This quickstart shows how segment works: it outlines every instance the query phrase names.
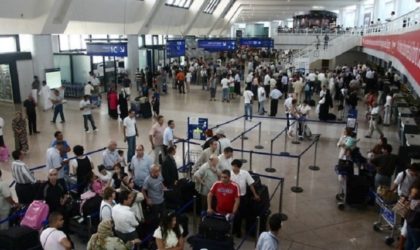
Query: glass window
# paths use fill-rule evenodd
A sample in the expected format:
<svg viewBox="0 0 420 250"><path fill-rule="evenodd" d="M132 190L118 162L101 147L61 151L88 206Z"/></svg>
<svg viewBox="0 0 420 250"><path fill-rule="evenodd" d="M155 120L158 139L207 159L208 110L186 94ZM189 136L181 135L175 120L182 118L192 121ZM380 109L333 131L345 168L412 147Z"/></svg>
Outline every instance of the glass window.
<svg viewBox="0 0 420 250"><path fill-rule="evenodd" d="M0 49L0 53L6 53L13 52L17 52L16 41L17 40L13 37L0 37L0 45L1 43Z"/></svg>
<svg viewBox="0 0 420 250"><path fill-rule="evenodd" d="M61 34L59 35L60 51L66 51L70 50L69 42L69 38L68 35Z"/></svg>
<svg viewBox="0 0 420 250"><path fill-rule="evenodd" d="M213 14L213 13L217 7L220 2L220 0L210 0L210 1L207 5L203 11L204 13L209 14Z"/></svg>
<svg viewBox="0 0 420 250"><path fill-rule="evenodd" d="M70 35L68 36L69 40L69 46L70 50L78 50L82 49L82 43L81 36L79 35Z"/></svg>
<svg viewBox="0 0 420 250"><path fill-rule="evenodd" d="M169 6L182 8L189 9L193 2L193 0L166 0L166 5Z"/></svg>
<svg viewBox="0 0 420 250"><path fill-rule="evenodd" d="M145 45L152 45L153 44L152 39L152 35L147 35L149 34L145 35Z"/></svg>

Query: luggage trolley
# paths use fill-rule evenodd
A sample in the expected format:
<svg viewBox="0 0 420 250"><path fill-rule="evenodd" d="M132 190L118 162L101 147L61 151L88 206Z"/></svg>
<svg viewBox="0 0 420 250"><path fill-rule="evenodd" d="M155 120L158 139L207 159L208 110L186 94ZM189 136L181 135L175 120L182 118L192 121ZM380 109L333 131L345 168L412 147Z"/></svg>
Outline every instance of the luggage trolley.
<svg viewBox="0 0 420 250"><path fill-rule="evenodd" d="M401 227L399 224L399 219L396 213L392 211L392 209L395 204L390 204L386 202L376 193L375 194L375 200L376 204L378 204L380 208L379 211L379 220L373 223L373 230L377 232L380 232L386 230L390 230L390 235L385 237L385 242L387 245L391 245L395 242L395 238L394 237L397 231L401 229Z"/></svg>

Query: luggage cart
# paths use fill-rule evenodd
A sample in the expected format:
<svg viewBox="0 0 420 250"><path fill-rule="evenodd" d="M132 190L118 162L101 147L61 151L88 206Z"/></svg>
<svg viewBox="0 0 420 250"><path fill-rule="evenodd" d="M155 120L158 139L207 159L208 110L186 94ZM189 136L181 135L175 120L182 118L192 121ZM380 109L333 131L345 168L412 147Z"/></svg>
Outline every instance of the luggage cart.
<svg viewBox="0 0 420 250"><path fill-rule="evenodd" d="M380 207L379 212L379 220L373 223L373 230L377 232L381 232L386 230L390 230L390 235L385 237L385 242L387 245L391 245L395 242L395 238L394 237L397 231L399 231L401 228L398 217L396 213L392 211L392 209L395 204L390 204L386 202L376 193L375 194L375 200L376 204Z"/></svg>
<svg viewBox="0 0 420 250"><path fill-rule="evenodd" d="M185 178L189 178L192 172L192 168L195 163L199 158L201 154L202 150L200 149L191 149L185 153L186 164L184 167L184 168L179 169L179 172L183 174Z"/></svg>

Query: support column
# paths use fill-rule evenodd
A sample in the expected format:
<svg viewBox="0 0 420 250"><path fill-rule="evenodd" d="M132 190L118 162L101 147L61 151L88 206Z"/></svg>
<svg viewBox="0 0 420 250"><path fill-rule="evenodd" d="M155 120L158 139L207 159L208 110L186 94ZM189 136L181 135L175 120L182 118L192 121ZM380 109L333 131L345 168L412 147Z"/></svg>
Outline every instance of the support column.
<svg viewBox="0 0 420 250"><path fill-rule="evenodd" d="M127 43L128 51L127 64L126 69L128 73L129 77L132 81L133 84L135 80L135 77L136 69L139 68L139 58L138 39L139 39L138 35L128 35L127 38L128 42Z"/></svg>
<svg viewBox="0 0 420 250"><path fill-rule="evenodd" d="M34 74L38 76L40 81L45 80L45 69L54 68L53 58L53 54L52 41L51 35L33 35L33 52L32 54L33 58L33 62Z"/></svg>

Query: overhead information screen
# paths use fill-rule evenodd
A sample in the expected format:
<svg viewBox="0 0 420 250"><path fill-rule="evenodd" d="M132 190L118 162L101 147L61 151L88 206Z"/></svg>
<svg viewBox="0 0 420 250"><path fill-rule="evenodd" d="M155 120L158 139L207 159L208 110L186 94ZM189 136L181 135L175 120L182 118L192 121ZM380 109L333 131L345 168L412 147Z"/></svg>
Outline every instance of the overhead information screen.
<svg viewBox="0 0 420 250"><path fill-rule="evenodd" d="M241 38L240 41L240 45L243 46L251 47L256 48L272 48L274 47L274 43L273 39L267 38Z"/></svg>
<svg viewBox="0 0 420 250"><path fill-rule="evenodd" d="M88 55L99 56L110 56L123 57L127 57L127 43L87 43L86 46L86 50Z"/></svg>
<svg viewBox="0 0 420 250"><path fill-rule="evenodd" d="M167 40L166 45L166 54L167 58L169 58L185 56L185 39L179 39L175 40Z"/></svg>
<svg viewBox="0 0 420 250"><path fill-rule="evenodd" d="M231 39L216 40L206 39L201 39L203 40L198 40L197 45L198 43L198 48L201 48L205 50L213 52L224 51L232 51L236 49L236 41Z"/></svg>

